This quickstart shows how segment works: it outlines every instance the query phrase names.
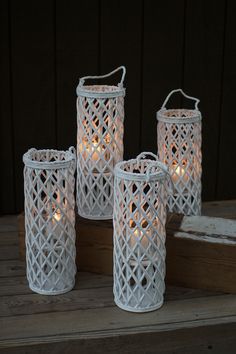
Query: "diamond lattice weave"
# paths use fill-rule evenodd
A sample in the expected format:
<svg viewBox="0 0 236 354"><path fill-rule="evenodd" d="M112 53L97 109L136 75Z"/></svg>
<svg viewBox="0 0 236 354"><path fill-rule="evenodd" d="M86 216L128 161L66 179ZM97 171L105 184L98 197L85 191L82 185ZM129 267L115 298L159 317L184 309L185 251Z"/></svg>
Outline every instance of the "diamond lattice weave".
<svg viewBox="0 0 236 354"><path fill-rule="evenodd" d="M68 151L44 150L31 149L24 155L23 159L25 164L24 173L25 213L27 277L29 285L32 290L41 294L46 294L50 295L63 293L72 289L74 285L76 269L75 262L75 254L76 256L75 243L74 188L75 154L72 148Z"/></svg>
<svg viewBox="0 0 236 354"><path fill-rule="evenodd" d="M115 169L115 180L114 189L115 193L113 222L114 228L114 286L113 290L116 304L123 309L135 312L142 312L154 310L162 305L165 286L164 280L165 274L165 229L167 196L166 191L166 173L163 173L162 166L157 161L153 166L153 161L146 159L136 159L119 163ZM150 180L147 179L147 170L152 163L150 170Z"/></svg>
<svg viewBox="0 0 236 354"><path fill-rule="evenodd" d="M78 93L77 104L77 170L78 174L77 181L77 197L78 213L84 217L94 219L107 219L112 218L113 210L113 187L114 181L113 172L115 164L123 159L123 147L124 97L124 89L114 86L104 86L95 85L91 86L83 86Z"/></svg>
<svg viewBox="0 0 236 354"><path fill-rule="evenodd" d="M168 198L168 207L171 212L181 213L187 215L201 215L201 175L202 171L201 166L201 116L200 111L183 109L171 110L162 109L157 114L158 124L157 129L158 151L160 160L168 166L176 192Z"/></svg>

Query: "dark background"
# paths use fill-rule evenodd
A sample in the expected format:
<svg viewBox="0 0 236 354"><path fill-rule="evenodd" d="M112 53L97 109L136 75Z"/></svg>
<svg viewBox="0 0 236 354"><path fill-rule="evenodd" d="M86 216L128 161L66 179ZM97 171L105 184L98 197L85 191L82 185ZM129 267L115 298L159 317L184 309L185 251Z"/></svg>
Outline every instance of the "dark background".
<svg viewBox="0 0 236 354"><path fill-rule="evenodd" d="M141 151L156 151L156 124L155 113L160 107L165 97L172 89L181 87L189 94L201 99L200 107L203 117L203 200L236 198L236 179L235 138L236 116L234 107L236 103L236 1L185 0L129 0L69 0L65 1L47 0L0 0L1 47L0 80L0 110L1 116L0 153L1 161L0 184L0 213L16 213L23 209L23 194L22 155L29 147L44 148L65 148L76 144L76 128L75 89L80 77L85 75L106 73L120 65L127 66L125 109L125 158L133 157ZM177 97L169 102L169 107L178 108L180 104L189 104ZM119 79L118 75L113 78L113 82L117 83Z"/></svg>

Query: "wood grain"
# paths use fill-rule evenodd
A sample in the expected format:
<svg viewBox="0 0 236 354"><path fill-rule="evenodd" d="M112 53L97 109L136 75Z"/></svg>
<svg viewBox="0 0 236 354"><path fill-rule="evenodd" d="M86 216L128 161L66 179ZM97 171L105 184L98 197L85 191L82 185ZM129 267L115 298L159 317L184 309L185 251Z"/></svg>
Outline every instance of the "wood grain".
<svg viewBox="0 0 236 354"><path fill-rule="evenodd" d="M236 285L234 280L236 276L236 221L228 219L205 216L192 216L171 215L166 223L167 237L166 245L167 251L166 265L167 269L166 282L173 285L198 288L202 289L236 293ZM91 221L81 218L77 218L77 264L79 270L111 275L113 270L113 248L112 244L113 232L111 221ZM205 204L205 213L212 214L211 210L216 206L218 214L222 213L226 217L228 214L232 216L236 215L235 207L233 202L226 202L222 205L219 203L214 202ZM22 259L24 259L25 248L24 243L23 216L20 216L20 243L21 247L20 251Z"/></svg>
<svg viewBox="0 0 236 354"><path fill-rule="evenodd" d="M11 343L11 347L0 349L0 352L6 354L33 354L40 354L44 353L57 354L69 354L73 353L86 354L101 354L106 353L129 354L135 353L140 354L210 354L235 354L236 336L235 338L236 324L222 324L211 326L202 326L195 328L181 329L170 331L163 331L152 333L140 333L124 335L110 336L104 336L101 338L91 338L85 341L85 338L70 340L70 338L64 342L59 340L50 342L44 341L42 337L40 344L37 340L32 344L21 342L17 344Z"/></svg>
<svg viewBox="0 0 236 354"><path fill-rule="evenodd" d="M7 354L35 354L48 353L52 354L89 353L141 353L174 354L191 353L198 354L211 352L217 354L233 354L236 343L235 333L236 327L236 295L228 295L209 291L167 286L164 305L160 310L144 314L136 314L123 311L116 307L113 301L111 276L81 272L78 273L74 290L66 294L55 296L44 296L36 294L29 290L25 276L25 267L24 262L17 260L0 260L0 353ZM7 224L10 231L0 232L0 245L11 248L15 241L15 233L10 226L10 217ZM102 223L94 222L93 229L100 230L107 229L107 238L112 231L111 222ZM188 231L201 226L185 222L184 228L188 227ZM96 239L97 247L102 247L103 239ZM84 227L88 228L89 221L84 221ZM109 248L112 240L109 238Z"/></svg>
<svg viewBox="0 0 236 354"><path fill-rule="evenodd" d="M197 327L206 324L211 324L236 323L236 297L233 295L223 295L221 296L213 296L209 298L202 298L173 301L166 303L160 310L144 314L133 314L123 311L116 307L110 307L62 312L17 316L5 317L0 319L0 324L2 329L0 335L0 347L2 347L7 343L14 342L19 338L26 340L29 344L36 340L40 342L40 337L48 337L50 341L55 340L59 335L61 340L68 338L66 333L70 333L70 338L94 338L103 336L105 330L107 335L112 335L131 334L139 332L153 332L167 329L172 330L180 328L188 328ZM184 312L179 310L184 308Z"/></svg>

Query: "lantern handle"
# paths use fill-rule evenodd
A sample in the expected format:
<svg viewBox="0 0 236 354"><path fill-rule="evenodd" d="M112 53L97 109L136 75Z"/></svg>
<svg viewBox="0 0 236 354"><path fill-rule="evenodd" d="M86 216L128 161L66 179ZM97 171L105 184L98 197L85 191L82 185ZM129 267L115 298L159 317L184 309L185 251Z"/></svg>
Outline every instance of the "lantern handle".
<svg viewBox="0 0 236 354"><path fill-rule="evenodd" d="M151 152L143 152L139 154L136 159L139 161L143 158L145 158L148 156L152 156L156 161L151 162L149 166L146 171L146 179L149 183L150 179L151 167L157 166L162 170L169 181L170 185L170 188L168 188L168 193L171 194L174 192L175 188L169 171L167 166L163 163L158 160L158 156Z"/></svg>
<svg viewBox="0 0 236 354"><path fill-rule="evenodd" d="M194 100L195 102L195 110L198 110L198 105L200 101L200 100L194 97L188 95L184 93L182 89L177 89L173 90L169 93L164 102L161 108L162 109L166 109L166 105L168 101L172 95L174 93L178 92L182 93L183 96L191 100Z"/></svg>
<svg viewBox="0 0 236 354"><path fill-rule="evenodd" d="M104 75L94 76L87 76L80 78L79 82L79 86L83 86L85 81L85 80L90 79L100 79L105 78L111 76L117 72L121 70L123 71L122 75L121 80L118 84L119 87L123 87L123 83L125 78L126 72L126 70L125 66L121 66L117 68L109 73Z"/></svg>
<svg viewBox="0 0 236 354"><path fill-rule="evenodd" d="M150 180L150 176L152 167L154 167L158 166L162 171L167 179L168 183L169 181L169 187L168 185L167 190L168 194L173 194L173 193L175 189L171 176L170 172L169 171L167 166L163 163L159 161L153 161L149 166L147 169L146 174L146 179L148 183Z"/></svg>
<svg viewBox="0 0 236 354"><path fill-rule="evenodd" d="M142 159L142 158L144 159L148 156L152 156L157 162L158 160L158 156L151 152L143 152L139 154L136 158L138 161Z"/></svg>
<svg viewBox="0 0 236 354"><path fill-rule="evenodd" d="M74 146L70 146L72 147L69 147L68 151L73 155L74 160L76 160L76 150Z"/></svg>

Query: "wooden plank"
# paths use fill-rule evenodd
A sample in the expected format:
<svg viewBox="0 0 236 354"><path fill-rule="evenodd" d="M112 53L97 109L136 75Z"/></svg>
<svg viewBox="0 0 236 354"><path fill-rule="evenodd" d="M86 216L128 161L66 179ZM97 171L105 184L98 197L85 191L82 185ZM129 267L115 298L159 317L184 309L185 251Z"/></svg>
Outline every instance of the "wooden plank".
<svg viewBox="0 0 236 354"><path fill-rule="evenodd" d="M234 281L236 274L236 221L218 218L198 217L183 217L173 215L168 223L167 230L167 240L166 244L167 252L167 272L166 279L167 283L190 287L223 291L226 292L236 293L236 286Z"/></svg>
<svg viewBox="0 0 236 354"><path fill-rule="evenodd" d="M88 274L86 278L87 283L80 283L80 275L78 278L74 289L66 294L55 296L44 296L31 292L25 283L23 295L16 289L16 293L9 296L9 290L7 296L1 296L0 309L0 317L16 316L23 315L30 315L39 313L43 313L78 310L83 310L103 307L113 307L115 306L112 289L113 281L111 276L108 281L101 283L99 281L99 275ZM165 301L170 301L182 299L190 299L216 295L215 293L192 289L168 286L166 290L165 297ZM91 285L90 277L94 279Z"/></svg>
<svg viewBox="0 0 236 354"><path fill-rule="evenodd" d="M28 0L17 1L13 0L11 4L12 62L13 98L12 106L13 110L15 145L14 156L15 156L14 163L16 171L16 210L20 212L23 208L23 170L22 155L29 147L44 148L55 148L56 141L55 124L56 119L55 114L55 101L54 82L55 78L54 57L54 25L53 21L54 15L54 0L35 2Z"/></svg>
<svg viewBox="0 0 236 354"><path fill-rule="evenodd" d="M101 62L100 69L101 73L106 73L121 65L126 65L127 73L124 85L127 88L125 100L125 132L124 138L125 158L135 157L139 152L140 142L141 97L142 55L142 10L142 0L137 0L134 7L133 3L125 0L117 0L114 7L113 2L108 0L101 0L101 37L100 58ZM120 74L111 78L110 83L117 84L121 77Z"/></svg>
<svg viewBox="0 0 236 354"><path fill-rule="evenodd" d="M236 273L236 221L222 218L215 218L204 216L190 216L172 215L168 221L166 226L167 234L167 240L166 244L167 252L167 256L166 260L167 266L167 283L182 286L236 293L236 286L234 280ZM112 274L113 270L112 261L113 253L112 240L113 236L112 221L94 221L92 222L78 217L77 222L77 263L80 270L106 274ZM24 231L20 235L24 240Z"/></svg>
<svg viewBox="0 0 236 354"><path fill-rule="evenodd" d="M58 341L82 338L98 338L107 335L113 335L130 334L144 332L154 332L167 329L172 330L180 328L190 328L208 325L213 325L236 322L236 297L233 295L216 296L216 297L171 301L165 304L160 310L144 314L133 314L123 311L116 307L61 312L7 317L0 319L1 330L0 337L0 347L3 348L10 345L24 344L27 340L28 345L35 343Z"/></svg>
<svg viewBox="0 0 236 354"><path fill-rule="evenodd" d="M113 267L113 233L112 222L110 221L101 222L97 221L92 221L80 218L77 218L77 232L76 245L78 252L77 258L77 262L78 268L84 271L88 271L98 273L107 274L111 275Z"/></svg>
<svg viewBox="0 0 236 354"><path fill-rule="evenodd" d="M156 111L160 109L165 98L170 91L181 86L183 61L184 17L184 1L177 0L173 1L169 0L160 2L152 0L150 1L144 1L144 17L143 52L143 64L142 73L143 77L142 94L142 114L141 137L141 151L151 151L156 153L157 149L156 126ZM170 107L179 107L180 103L180 98L177 94L170 102Z"/></svg>
<svg viewBox="0 0 236 354"><path fill-rule="evenodd" d="M1 219L0 221L0 260L14 259L18 259L19 257L19 239L18 232L16 231L12 232L11 230L10 232L4 231L1 232ZM9 229L11 229L10 226Z"/></svg>
<svg viewBox="0 0 236 354"><path fill-rule="evenodd" d="M0 249L3 246L7 246L11 247L12 246L17 246L18 248L18 233L17 231L11 232L1 232L0 230ZM0 258L1 260L1 256Z"/></svg>
<svg viewBox="0 0 236 354"><path fill-rule="evenodd" d="M3 232L11 232L18 231L18 229L17 216L13 215L5 215L0 217L0 233Z"/></svg>
<svg viewBox="0 0 236 354"><path fill-rule="evenodd" d="M10 296L2 296L0 304L0 317L16 316L23 315L30 315L40 313L51 313L63 311L67 311L82 310L108 307L115 306L113 299L112 286L99 288L93 289L95 288L74 290L62 295L54 296L44 296L37 294L29 294Z"/></svg>
<svg viewBox="0 0 236 354"><path fill-rule="evenodd" d="M217 144L220 125L219 121L220 117L221 93L221 82L224 46L224 27L225 1L218 1L214 2L214 16L212 16L212 7L213 3L211 1L197 0L186 2L185 31L185 50L183 87L189 95L197 97L201 100L199 108L202 113L203 118L202 122L203 126L202 134L203 162L203 173L202 182L203 190L202 195L204 200L211 200L216 199L217 164L218 158ZM193 107L193 102L185 100L188 107Z"/></svg>
<svg viewBox="0 0 236 354"><path fill-rule="evenodd" d="M32 294L32 291L29 289L27 280L25 275L20 276L16 276L12 275L12 276L0 278L0 296L8 296ZM88 273L84 272L78 272L74 289L76 290L81 289L88 289L92 288L94 289L98 288L111 287L112 285L112 277L99 274ZM191 294L191 290L185 289L185 292ZM179 292L176 289L174 292L175 293ZM202 295L206 295L205 291ZM196 297L200 294L196 293Z"/></svg>
<svg viewBox="0 0 236 354"><path fill-rule="evenodd" d="M222 83L222 99L221 118L218 145L219 143L218 170L217 198L222 199L233 199L236 195L236 186L235 182L236 178L236 169L234 164L235 138L235 128L231 129L236 125L232 108L233 107L236 94L235 79L236 81L236 69L235 65L236 55L236 24L234 15L236 11L236 3L232 0L227 1L225 32L224 64Z"/></svg>
<svg viewBox="0 0 236 354"><path fill-rule="evenodd" d="M1 35L0 48L1 57L0 74L1 78L0 83L0 113L1 117L0 134L0 159L2 166L0 176L1 193L0 194L0 215L6 213L15 213L15 201L14 178L14 161L13 138L14 140L13 132L12 109L11 110L12 102L12 88L11 65L11 43L10 41L11 37L10 24L9 1L4 0L0 2L0 31Z"/></svg>
<svg viewBox="0 0 236 354"><path fill-rule="evenodd" d="M236 219L236 201L234 200L229 200L225 201L218 201L208 202L204 202L202 206L202 215L218 217L226 218L231 219Z"/></svg>
<svg viewBox="0 0 236 354"><path fill-rule="evenodd" d="M213 354L235 354L236 339L235 334L236 328L236 324L223 324L212 326L203 326L195 328L181 329L171 331L167 330L153 333L148 332L132 334L125 334L114 336L104 336L100 338L85 340L86 338L67 340L63 341L58 338L54 341L45 343L41 337L41 344L36 341L30 345L24 341L19 341L18 345L14 343L12 347L0 349L0 353L9 354L23 354L27 353L36 354L46 353L55 354L61 354L78 353L83 354L124 353L128 354L135 353L142 354L146 353L153 354L206 354L210 352Z"/></svg>
<svg viewBox="0 0 236 354"><path fill-rule="evenodd" d="M17 260L19 257L19 249L18 244L13 244L15 245L2 245L0 248L0 260ZM1 241L0 243L1 245Z"/></svg>
<svg viewBox="0 0 236 354"><path fill-rule="evenodd" d="M0 277L19 276L25 275L25 263L24 261L16 260L4 260L0 261Z"/></svg>
<svg viewBox="0 0 236 354"><path fill-rule="evenodd" d="M98 74L99 36L99 0L90 2L86 1L80 2L73 0L68 2L61 1L55 2L56 10L56 87L57 96L56 107L58 117L57 128L57 134L58 146L61 148L67 148L72 145L76 146L76 95L75 91L79 81L79 77Z"/></svg>

